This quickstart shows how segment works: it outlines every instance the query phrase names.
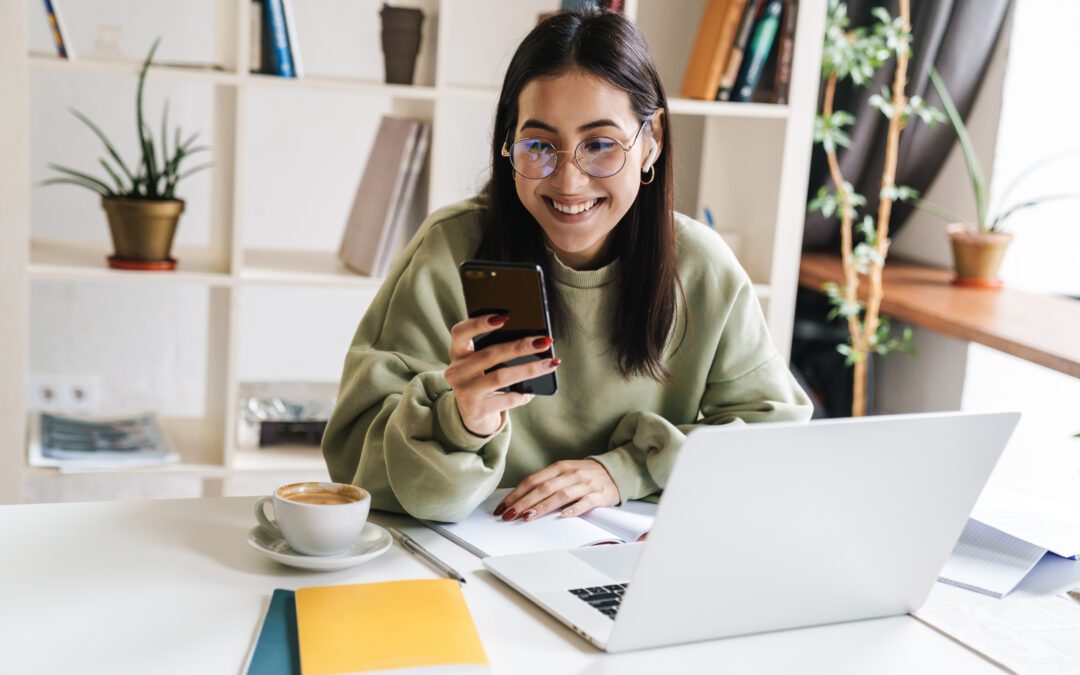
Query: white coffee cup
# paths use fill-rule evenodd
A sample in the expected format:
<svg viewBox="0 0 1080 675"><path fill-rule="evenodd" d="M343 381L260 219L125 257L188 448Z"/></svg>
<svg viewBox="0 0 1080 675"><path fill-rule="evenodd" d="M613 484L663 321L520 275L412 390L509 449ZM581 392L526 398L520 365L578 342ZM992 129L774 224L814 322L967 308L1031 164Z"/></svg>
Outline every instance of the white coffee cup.
<svg viewBox="0 0 1080 675"><path fill-rule="evenodd" d="M283 537L295 551L308 555L324 556L342 553L355 542L367 521L371 500L370 494L357 486L324 482L304 482L281 486L275 490L272 496L259 499L255 506L255 514L260 525L274 535ZM267 516L265 508L268 503L272 506L273 518Z"/></svg>

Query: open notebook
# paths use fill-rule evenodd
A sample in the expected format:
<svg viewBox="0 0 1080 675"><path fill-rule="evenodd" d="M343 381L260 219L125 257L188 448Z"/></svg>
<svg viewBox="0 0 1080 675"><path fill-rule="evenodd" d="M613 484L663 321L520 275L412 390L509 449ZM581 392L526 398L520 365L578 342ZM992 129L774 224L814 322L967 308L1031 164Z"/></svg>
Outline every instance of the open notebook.
<svg viewBox="0 0 1080 675"><path fill-rule="evenodd" d="M601 544L634 542L651 528L657 508L656 504L640 501L630 501L619 507L598 507L579 517L563 518L555 511L541 518L527 522L520 519L507 523L493 515L494 509L512 489L498 489L465 519L457 523L441 523L424 521L428 526L477 556L482 557L565 549Z"/></svg>

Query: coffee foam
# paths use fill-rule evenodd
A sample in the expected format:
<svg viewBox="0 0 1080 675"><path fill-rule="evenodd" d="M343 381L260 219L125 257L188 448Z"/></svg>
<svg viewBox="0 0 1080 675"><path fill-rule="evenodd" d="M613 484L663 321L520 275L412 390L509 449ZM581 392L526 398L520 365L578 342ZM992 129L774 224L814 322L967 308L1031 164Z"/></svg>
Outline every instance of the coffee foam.
<svg viewBox="0 0 1080 675"><path fill-rule="evenodd" d="M296 503L324 505L333 505L354 503L367 499L367 493L361 488L350 485L330 483L310 482L291 484L278 488L277 493L280 498Z"/></svg>

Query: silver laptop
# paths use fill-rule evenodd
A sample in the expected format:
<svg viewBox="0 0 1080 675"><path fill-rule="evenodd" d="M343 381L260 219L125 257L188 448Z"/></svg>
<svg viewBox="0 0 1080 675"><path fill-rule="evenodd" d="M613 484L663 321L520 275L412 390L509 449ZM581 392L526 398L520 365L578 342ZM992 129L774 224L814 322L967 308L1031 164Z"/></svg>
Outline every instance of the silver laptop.
<svg viewBox="0 0 1080 675"><path fill-rule="evenodd" d="M484 567L598 647L616 652L806 626L902 614L921 606L964 527L967 518L1019 419L1019 413L935 413L696 429L681 448L647 542L485 558Z"/></svg>

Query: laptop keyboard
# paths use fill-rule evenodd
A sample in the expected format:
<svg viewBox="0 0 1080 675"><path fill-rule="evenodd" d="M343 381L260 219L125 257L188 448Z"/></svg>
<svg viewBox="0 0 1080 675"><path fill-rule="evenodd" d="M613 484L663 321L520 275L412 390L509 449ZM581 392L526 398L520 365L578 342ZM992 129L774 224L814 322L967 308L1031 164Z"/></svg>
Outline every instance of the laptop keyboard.
<svg viewBox="0 0 1080 675"><path fill-rule="evenodd" d="M613 585L589 587L585 588L569 589L570 593L576 596L610 618L614 619L628 584L623 583Z"/></svg>

